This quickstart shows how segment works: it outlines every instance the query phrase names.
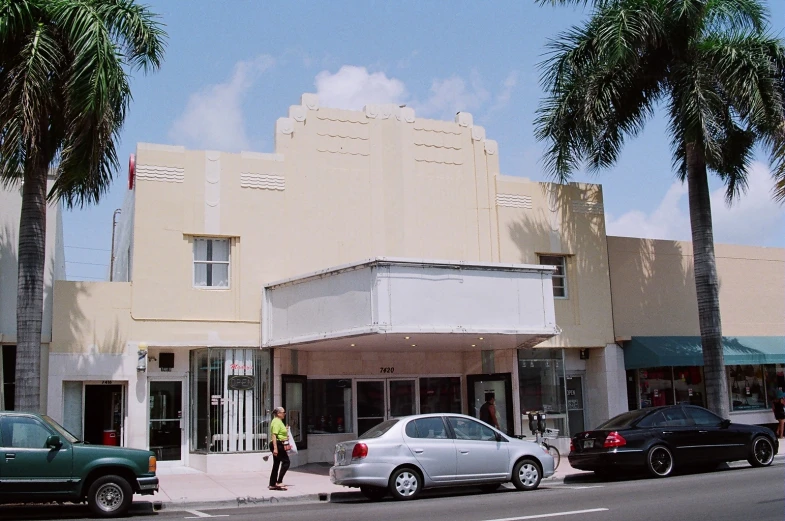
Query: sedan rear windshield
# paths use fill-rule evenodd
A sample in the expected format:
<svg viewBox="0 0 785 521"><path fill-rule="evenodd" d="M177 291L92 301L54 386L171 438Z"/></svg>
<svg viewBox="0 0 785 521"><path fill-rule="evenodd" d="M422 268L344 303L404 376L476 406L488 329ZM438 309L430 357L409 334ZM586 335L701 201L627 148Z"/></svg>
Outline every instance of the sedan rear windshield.
<svg viewBox="0 0 785 521"><path fill-rule="evenodd" d="M392 419L381 423L373 427L361 435L358 439L366 439L377 438L381 436L387 432L394 425L400 420L396 419Z"/></svg>
<svg viewBox="0 0 785 521"><path fill-rule="evenodd" d="M653 412L649 409L641 409L620 414L608 420L597 427L596 430L619 429L629 427L642 417L651 412Z"/></svg>

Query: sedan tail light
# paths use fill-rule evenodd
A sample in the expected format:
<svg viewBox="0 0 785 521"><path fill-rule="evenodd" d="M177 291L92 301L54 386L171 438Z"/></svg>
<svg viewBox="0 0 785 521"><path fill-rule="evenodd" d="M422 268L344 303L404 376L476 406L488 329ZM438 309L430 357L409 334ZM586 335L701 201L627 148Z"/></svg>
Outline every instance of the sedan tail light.
<svg viewBox="0 0 785 521"><path fill-rule="evenodd" d="M573 452L575 449L574 443L572 439L570 441L570 449L569 447L570 452Z"/></svg>
<svg viewBox="0 0 785 521"><path fill-rule="evenodd" d="M618 447L626 445L626 439L617 432L613 431L608 434L604 442L603 447L608 448Z"/></svg>
<svg viewBox="0 0 785 521"><path fill-rule="evenodd" d="M367 457L368 453L368 448L366 444L362 443L356 443L352 451L352 459L359 459Z"/></svg>

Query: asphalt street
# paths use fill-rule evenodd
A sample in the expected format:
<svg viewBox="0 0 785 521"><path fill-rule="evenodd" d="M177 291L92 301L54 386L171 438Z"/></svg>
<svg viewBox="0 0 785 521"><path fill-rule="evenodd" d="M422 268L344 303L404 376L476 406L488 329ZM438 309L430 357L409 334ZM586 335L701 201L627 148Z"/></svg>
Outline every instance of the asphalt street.
<svg viewBox="0 0 785 521"><path fill-rule="evenodd" d="M455 489L432 492L418 501L396 502L389 499L376 503L360 500L342 503L299 503L198 511L175 511L169 509L134 513L133 519L157 519L168 521L183 519L218 519L230 521L247 521L270 518L285 519L289 521L339 520L346 521L397 521L401 519L459 521L522 521L530 519L541 519L573 521L664 521L676 519L694 521L737 521L747 519L759 521L783 521L785 517L785 465L779 463L763 469L745 467L676 476L658 480L641 477L627 477L610 481L599 480L590 475L576 477L564 483L550 483L531 493L504 489L490 494L483 494L475 489ZM0 518L35 520L88 519L85 507L68 505L36 508L24 507L0 507Z"/></svg>

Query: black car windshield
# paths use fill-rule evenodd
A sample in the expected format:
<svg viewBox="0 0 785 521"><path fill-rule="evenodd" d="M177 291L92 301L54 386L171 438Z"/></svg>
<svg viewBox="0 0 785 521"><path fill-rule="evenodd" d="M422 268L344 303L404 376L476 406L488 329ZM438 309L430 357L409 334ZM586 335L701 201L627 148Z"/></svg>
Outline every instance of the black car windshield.
<svg viewBox="0 0 785 521"><path fill-rule="evenodd" d="M78 438L76 437L48 416L40 416L46 423L57 431L64 439L70 443L75 443L79 442Z"/></svg>
<svg viewBox="0 0 785 521"><path fill-rule="evenodd" d="M616 416L599 425L595 430L621 429L628 427L647 414L651 412L650 408L626 412Z"/></svg>
<svg viewBox="0 0 785 521"><path fill-rule="evenodd" d="M358 439L366 439L377 438L381 436L387 432L394 425L400 420L396 419L392 419L381 423L373 427L361 435Z"/></svg>

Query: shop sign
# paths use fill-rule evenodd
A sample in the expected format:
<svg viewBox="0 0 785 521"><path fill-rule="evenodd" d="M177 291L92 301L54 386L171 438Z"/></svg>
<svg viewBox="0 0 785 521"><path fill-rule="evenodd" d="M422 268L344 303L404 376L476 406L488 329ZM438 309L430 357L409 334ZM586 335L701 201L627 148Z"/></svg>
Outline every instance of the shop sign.
<svg viewBox="0 0 785 521"><path fill-rule="evenodd" d="M231 390L243 391L253 389L255 385L255 380L253 376L243 375L230 375L228 378L228 389Z"/></svg>
<svg viewBox="0 0 785 521"><path fill-rule="evenodd" d="M224 405L226 401L227 400L223 399L222 395L211 395L211 405L217 406L218 405Z"/></svg>

